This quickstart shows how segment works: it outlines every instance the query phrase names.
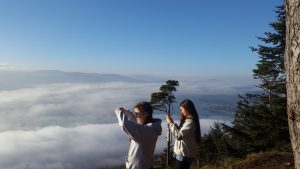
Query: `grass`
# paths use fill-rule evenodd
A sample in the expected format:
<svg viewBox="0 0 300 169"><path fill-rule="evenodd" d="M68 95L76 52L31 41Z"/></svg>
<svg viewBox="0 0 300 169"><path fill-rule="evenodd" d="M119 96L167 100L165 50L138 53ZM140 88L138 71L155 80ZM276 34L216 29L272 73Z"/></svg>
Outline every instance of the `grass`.
<svg viewBox="0 0 300 169"><path fill-rule="evenodd" d="M250 154L244 159L228 158L226 159L222 162L218 164L214 164L202 166L201 168L197 168L194 166L191 167L191 169L295 169L294 164L294 160L293 155L292 153L282 152L263 152L261 153L256 153Z"/></svg>

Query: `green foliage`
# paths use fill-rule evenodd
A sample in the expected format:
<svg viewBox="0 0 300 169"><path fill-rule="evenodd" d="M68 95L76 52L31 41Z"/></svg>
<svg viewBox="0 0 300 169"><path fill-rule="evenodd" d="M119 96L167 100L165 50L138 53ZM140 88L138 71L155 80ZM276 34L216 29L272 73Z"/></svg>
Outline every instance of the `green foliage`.
<svg viewBox="0 0 300 169"><path fill-rule="evenodd" d="M165 85L162 85L160 88L160 92L154 93L151 94L151 101L150 101L154 109L157 110L164 111L166 114L171 115L170 108L171 110L171 106L176 100L176 99L173 93L174 92L176 91L176 87L179 86L179 82L175 80L167 80ZM170 164L171 157L170 159L171 152L170 154L171 144L171 139L172 135L170 134L170 130L168 126L168 133L167 148L165 152L166 153L161 156L164 157L165 162L160 161L160 164L167 166L164 168L169 168L172 167L168 164ZM164 158L159 158L162 159Z"/></svg>
<svg viewBox="0 0 300 169"><path fill-rule="evenodd" d="M264 37L260 37L258 38L268 46L259 45L258 48L252 48L252 50L258 53L260 59L253 72L253 76L260 81L259 88L263 89L263 93L253 94L248 93L240 97L241 100L238 103L236 112L232 127L224 125L225 131L229 133L234 140L238 140L237 144L231 145L243 155L253 152L265 151L276 148L280 149L280 147L289 144L289 137L286 107L286 95L284 62L285 36L285 15L283 6L279 6L276 11L278 20L270 25L274 30L274 32L266 32Z"/></svg>
<svg viewBox="0 0 300 169"><path fill-rule="evenodd" d="M259 59L258 63L255 69L253 69L253 73L254 78L259 79L261 82L259 86L261 88L272 97L273 94L278 95L285 94L286 90L285 85L286 78L285 75L284 62L285 40L286 33L285 18L286 18L284 10L284 6L279 6L275 12L277 13L277 20L269 25L273 28L274 32L265 32L265 37L259 37L257 38L267 45L267 46L259 44L257 48L251 47L252 51L257 52Z"/></svg>
<svg viewBox="0 0 300 169"><path fill-rule="evenodd" d="M151 101L150 101L154 109L158 110L163 111L168 114L170 113L170 109L173 102L174 103L176 100L175 96L174 96L173 92L177 91L175 87L179 86L179 82L175 80L168 80L164 86L163 84L160 88L160 92L154 93L151 94Z"/></svg>
<svg viewBox="0 0 300 169"><path fill-rule="evenodd" d="M287 151L291 151L290 141L288 128L286 104L286 95L284 62L285 36L285 19L284 6L279 6L276 11L278 20L270 24L274 31L265 33L265 37L258 37L265 45L259 45L258 48L250 48L259 55L259 59L258 63L253 71L253 77L261 82L258 86L263 91L259 93L248 93L240 97L232 126L220 123L216 123L207 134L206 133L202 138L199 160L200 158L202 166L213 163L215 167L219 164L224 164L224 160L229 158L246 157L248 153L272 150Z"/></svg>
<svg viewBox="0 0 300 169"><path fill-rule="evenodd" d="M166 168L166 164L167 150L168 152L167 148L168 147L164 148L162 153L161 154L156 156L155 159L154 165L154 169L164 169ZM169 164L168 167L169 168L171 169L174 168L174 163L173 158L169 158L168 163ZM170 149L170 154L173 154L173 146L171 146Z"/></svg>
<svg viewBox="0 0 300 169"><path fill-rule="evenodd" d="M272 106L268 106L268 100L266 96L255 94L247 94L244 96L240 96L241 100L238 104L238 109L235 115L235 118L233 122L233 127L229 127L224 124L225 131L229 132L234 140L238 140L238 143L233 146L241 152L240 156L252 152L256 152L269 150L275 148L280 148L281 146L289 143L289 139L288 128L285 105L284 98L278 97L273 96L273 102ZM275 104L274 101L279 102Z"/></svg>
<svg viewBox="0 0 300 169"><path fill-rule="evenodd" d="M230 145L235 145L234 140L231 139L230 135L229 135L224 131L223 127L224 123L216 122L210 129L210 131L202 137L200 149L200 153L198 159L202 165L209 164L216 164L221 163L225 160L224 159L237 153L236 150Z"/></svg>
<svg viewBox="0 0 300 169"><path fill-rule="evenodd" d="M265 37L258 38L264 45L258 45L258 48L251 47L252 50L258 54L259 60L253 72L253 77L259 80L258 88L263 90L258 93L247 93L243 96L239 96L240 100L237 104L237 110L231 126L221 123L215 123L208 133L203 136L199 153L196 161L201 163L202 169L233 168L242 168L249 164L250 166L261 158L270 158L274 155L259 155L252 161L249 156L245 161L240 163L240 158L246 158L248 154L255 152L263 152L272 150L288 152L292 152L290 141L287 117L287 105L284 63L285 37L285 15L284 6L280 6L276 8L277 17L277 21L269 24L273 30L272 32L265 32ZM162 100L167 103L167 94L162 93L153 95L158 100ZM162 87L161 91L172 91L172 88ZM192 168L198 168L199 164L193 163ZM264 167L266 167L263 162L260 164ZM274 163L274 166L279 165Z"/></svg>

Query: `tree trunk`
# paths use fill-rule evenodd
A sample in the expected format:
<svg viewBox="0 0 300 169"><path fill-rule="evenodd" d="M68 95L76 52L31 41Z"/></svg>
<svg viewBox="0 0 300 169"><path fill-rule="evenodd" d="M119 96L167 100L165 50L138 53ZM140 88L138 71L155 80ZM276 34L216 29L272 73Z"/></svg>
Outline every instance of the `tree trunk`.
<svg viewBox="0 0 300 169"><path fill-rule="evenodd" d="M287 86L287 108L289 127L290 136L293 150L294 154L295 166L296 169L300 169L300 0L286 0L285 4L286 14L286 38L285 59L285 63Z"/></svg>
<svg viewBox="0 0 300 169"><path fill-rule="evenodd" d="M171 137L172 137L169 124L168 123L167 129L168 127L167 132L167 147L166 162L166 169L170 168L169 167L170 152L171 144ZM169 117L171 115L170 110L170 105L168 105L168 113Z"/></svg>
<svg viewBox="0 0 300 169"><path fill-rule="evenodd" d="M168 129L167 138L167 148L166 163L166 169L170 168L169 167L169 165L170 153L171 141L170 136L171 138L171 132L169 127L169 123L168 125Z"/></svg>

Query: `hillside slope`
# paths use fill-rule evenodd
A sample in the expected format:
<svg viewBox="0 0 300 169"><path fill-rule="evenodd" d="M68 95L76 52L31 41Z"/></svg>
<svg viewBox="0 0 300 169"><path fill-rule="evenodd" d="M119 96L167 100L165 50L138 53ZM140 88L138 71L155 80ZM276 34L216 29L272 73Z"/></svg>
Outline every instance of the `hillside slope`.
<svg viewBox="0 0 300 169"><path fill-rule="evenodd" d="M209 165L201 167L201 169L295 169L294 164L293 154L291 153L277 152L266 152L262 153L257 153L248 155L246 159L241 160L233 159L228 159L224 161L224 163L217 165ZM195 166L194 169L196 168Z"/></svg>

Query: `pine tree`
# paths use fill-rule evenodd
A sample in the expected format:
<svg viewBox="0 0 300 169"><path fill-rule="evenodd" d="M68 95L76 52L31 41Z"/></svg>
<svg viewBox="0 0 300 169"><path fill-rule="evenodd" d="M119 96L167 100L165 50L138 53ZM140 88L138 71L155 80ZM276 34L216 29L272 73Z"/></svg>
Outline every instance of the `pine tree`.
<svg viewBox="0 0 300 169"><path fill-rule="evenodd" d="M171 107L174 102L176 101L176 97L175 97L173 92L177 91L176 87L179 86L179 82L175 80L167 80L165 85L162 85L160 88L160 92L154 93L151 94L151 103L154 109L162 111L169 115L172 115L171 111ZM170 158L171 140L172 136L168 125L167 142L166 160L165 164L166 169L170 168L169 164Z"/></svg>
<svg viewBox="0 0 300 169"><path fill-rule="evenodd" d="M222 162L227 155L228 155L228 151L226 139L227 137L224 132L222 128L222 123L217 122L210 128L209 132L202 137L201 145L200 150L200 154L199 158L200 158L202 164L214 164Z"/></svg>
<svg viewBox="0 0 300 169"><path fill-rule="evenodd" d="M279 6L276 11L278 20L270 24L275 32L265 32L265 37L259 37L257 38L269 46L259 45L258 44L258 48L251 47L252 51L258 53L260 59L259 60L256 69L253 70L253 75L255 79L260 79L261 83L258 87L264 90L268 95L268 99L270 106L272 103L272 99L273 95L279 95L286 94L285 81L284 57L285 45L285 33L286 29L285 22L285 17L284 6Z"/></svg>
<svg viewBox="0 0 300 169"><path fill-rule="evenodd" d="M171 109L171 105L176 101L176 99L173 92L177 91L176 90L176 87L179 86L179 82L175 80L167 80L165 85L162 85L160 88L160 92L154 93L151 94L151 103L154 109L162 111L166 113L167 114L169 114Z"/></svg>
<svg viewBox="0 0 300 169"><path fill-rule="evenodd" d="M263 92L252 94L248 93L244 96L240 96L241 100L238 102L237 111L233 123L233 127L231 127L224 125L224 128L231 134L234 139L239 140L238 144L232 146L238 149L244 154L251 152L263 151L274 148L280 149L283 145L289 144L288 127L286 109L286 90L284 62L285 42L285 32L286 28L285 23L285 15L284 6L279 6L276 10L278 20L270 24L274 31L265 33L265 37L259 37L258 39L264 43L264 45L258 45L258 48L251 47L252 51L257 52L259 59L258 63L253 71L254 78L260 81L259 87Z"/></svg>

